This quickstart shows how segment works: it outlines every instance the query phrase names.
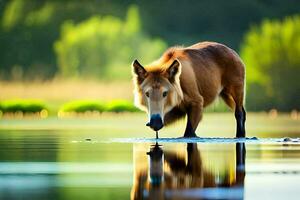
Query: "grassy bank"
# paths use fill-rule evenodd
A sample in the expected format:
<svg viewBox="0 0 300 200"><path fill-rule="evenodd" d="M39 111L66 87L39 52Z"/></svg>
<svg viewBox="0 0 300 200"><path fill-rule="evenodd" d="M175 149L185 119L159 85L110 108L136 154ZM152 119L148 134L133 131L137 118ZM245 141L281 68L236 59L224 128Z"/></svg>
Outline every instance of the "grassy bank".
<svg viewBox="0 0 300 200"><path fill-rule="evenodd" d="M85 99L96 101L99 103L103 102L111 104L106 106L105 110L109 110L115 112L119 112L124 109L130 112L135 110L131 102L133 102L133 85L131 81L120 81L112 82L76 80L56 80L42 82L0 82L0 102L2 101L18 99L26 100L37 99L47 106L48 116L56 116L65 104L74 101ZM213 104L204 110L207 112L227 112L231 110L225 105L221 99L219 99ZM120 103L118 104L110 102L116 102L119 98L127 102L125 103ZM90 105L86 105L88 108Z"/></svg>
<svg viewBox="0 0 300 200"><path fill-rule="evenodd" d="M110 101L116 99L124 99L132 102L133 96L132 94L133 88L131 81L113 82L86 81L84 80L70 80L66 81L62 80L51 80L53 81L39 82L0 82L0 101L14 99L38 99L42 101L47 104L50 115L55 115L56 113L64 103L75 100L85 99L89 99L105 101Z"/></svg>
<svg viewBox="0 0 300 200"><path fill-rule="evenodd" d="M154 132L144 125L148 121L146 113L127 113L121 114L105 113L97 118L64 118L50 117L46 119L38 119L34 120L30 119L25 119L21 120L15 119L0 119L0 129L4 133L8 130L22 131L27 130L29 131L34 130L38 131L43 130L58 130L74 132L75 131L82 131L88 134L92 134L101 137L105 135L112 137L154 137ZM246 122L247 136L252 137L276 137L280 134L284 133L288 137L293 137L295 134L300 132L300 118L296 119L291 118L289 114L280 114L275 118L266 113L248 113ZM198 135L204 137L234 137L236 124L235 125L234 113L206 113L197 130ZM159 134L163 137L180 137L184 131L185 125L185 120L181 120L173 125L162 129Z"/></svg>
<svg viewBox="0 0 300 200"><path fill-rule="evenodd" d="M136 112L140 111L133 105L133 103L127 100L114 100L106 102L101 101L97 100L76 100L65 103L60 106L59 110L52 110L52 116L65 117L78 116L78 115L87 117L92 116L99 116L101 113L106 112L118 113L125 112ZM8 117L13 118L17 117L17 118L29 116L32 117L39 117L44 118L48 116L48 112L47 105L41 101L35 100L19 99L17 100L8 100L0 101L0 116Z"/></svg>
<svg viewBox="0 0 300 200"><path fill-rule="evenodd" d="M105 111L112 112L120 112L124 111L129 112L135 112L136 108L132 105L133 99L133 85L131 81L105 82L95 81L73 80L63 81L65 80L51 80L53 81L39 82L0 82L0 102L18 99L27 101L28 100L37 99L47 107L48 116L57 116L59 112L78 112L82 113L86 111L97 111L101 112ZM216 103L206 110L211 112L218 111L224 112L230 110L220 101ZM88 103L84 100L90 101Z"/></svg>
<svg viewBox="0 0 300 200"><path fill-rule="evenodd" d="M58 111L61 109L62 105L71 101L86 99L104 102L108 102L117 99L123 99L132 102L133 97L132 93L133 89L132 82L130 81L104 82L97 81L75 80L50 80L52 81L40 82L39 81L33 82L0 82L0 102L10 100L17 100L15 99L28 100L37 99L42 102L47 106L48 114L51 116L57 116Z"/></svg>

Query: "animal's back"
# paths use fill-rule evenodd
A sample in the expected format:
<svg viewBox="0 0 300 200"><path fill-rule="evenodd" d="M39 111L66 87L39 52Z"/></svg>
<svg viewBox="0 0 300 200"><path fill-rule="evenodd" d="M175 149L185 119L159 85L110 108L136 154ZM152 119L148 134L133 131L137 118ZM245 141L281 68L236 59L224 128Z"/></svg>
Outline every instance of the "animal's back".
<svg viewBox="0 0 300 200"><path fill-rule="evenodd" d="M216 79L220 79L222 87L224 87L229 84L243 84L245 76L245 68L240 58L236 52L230 48L222 44L214 42L203 42L196 44L189 47L184 50L191 60L193 64L193 68L196 74L200 74L204 72L209 72L206 75L214 77ZM198 78L204 78L203 77Z"/></svg>
<svg viewBox="0 0 300 200"><path fill-rule="evenodd" d="M227 70L232 70L232 68L240 67L242 72L244 73L244 66L241 60L236 52L230 48L222 44L215 42L201 42L188 47L184 47L178 46L172 47L165 51L161 57L161 58L154 62L147 67L154 68L162 68L167 67L170 63L176 59L183 61L187 60L191 63L193 68L195 69L203 67L208 68L212 68L217 66L223 72ZM236 66L237 63L240 66ZM185 67L183 64L183 68Z"/></svg>
<svg viewBox="0 0 300 200"><path fill-rule="evenodd" d="M236 52L228 47L222 44L214 42L201 42L188 47L171 47L165 52L159 60L155 61L153 66L160 68L167 66L174 60L176 59L180 60L182 67L182 73L180 77L182 89L187 92L192 89L198 89L200 94L204 97L204 106L209 105L220 93L226 85L243 85L244 83L245 72L243 63ZM192 82L196 82L197 88L191 88Z"/></svg>

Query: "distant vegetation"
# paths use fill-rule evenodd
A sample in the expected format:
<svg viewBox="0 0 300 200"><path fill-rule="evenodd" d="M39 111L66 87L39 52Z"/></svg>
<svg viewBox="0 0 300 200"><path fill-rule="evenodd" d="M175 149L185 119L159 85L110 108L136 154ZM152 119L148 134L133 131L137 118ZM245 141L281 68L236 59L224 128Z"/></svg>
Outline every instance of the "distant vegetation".
<svg viewBox="0 0 300 200"><path fill-rule="evenodd" d="M126 112L135 112L139 111L132 103L126 100L113 100L109 102L102 102L94 100L76 100L78 101L73 101L66 103L62 105L58 112L58 116L60 117L69 116L80 114L94 115L98 115L103 112L111 112L115 113Z"/></svg>
<svg viewBox="0 0 300 200"><path fill-rule="evenodd" d="M241 55L247 67L247 108L254 110L258 110L276 108L283 111L289 111L293 109L300 109L300 24L300 16L296 16L292 17L288 17L283 20L264 20L261 25L252 27L249 33L246 34L245 40L242 46Z"/></svg>
<svg viewBox="0 0 300 200"><path fill-rule="evenodd" d="M69 112L82 113L90 111L91 112L95 111L100 113L104 111L105 111L105 105L102 103L98 101L94 100L76 100L78 101L73 101L66 103L60 108L59 112L67 113Z"/></svg>
<svg viewBox="0 0 300 200"><path fill-rule="evenodd" d="M15 0L2 0L0 4L0 79L5 80L48 80L63 72L68 74L89 73L81 67L85 65L87 70L91 68L90 63L98 64L92 70L102 69L106 66L117 65L119 57L110 55L108 59L113 59L113 63L103 60L103 50L114 51L114 55L121 56L120 64L128 64L127 57L124 53L128 54L132 57L138 56L146 61L155 55L149 49L153 44L152 38L160 38L168 45L188 45L203 40L211 40L225 43L237 50L241 43L243 36L248 30L251 24L258 24L265 18L278 19L299 13L300 1L288 0L283 1L275 0L271 2L263 1L244 0L218 1L205 0L177 1L139 1L125 0L107 1L103 0L91 1ZM93 61L85 60L81 57L74 58L74 56L87 54L97 50L89 58ZM128 31L123 31L129 24L134 25L137 29L128 36ZM64 72L70 67L75 67L75 72ZM137 36L135 45L132 46L132 36ZM87 46L93 50L88 50L83 47L85 41ZM120 44L125 45L126 49L122 48L119 53ZM59 41L60 45L54 47L55 41ZM74 31L74 37L70 36L70 30ZM101 73L97 78L106 78ZM64 52L59 46L67 47ZM108 28L106 24L110 22L112 26ZM92 46L91 42L95 42L95 47ZM139 14L133 14L139 9ZM112 38L106 35L112 33ZM69 48L75 47L74 52ZM122 66L125 70L129 66ZM128 18L135 20L129 22ZM86 27L86 31L81 30ZM71 56L67 60L66 56ZM133 2L136 6L132 7Z"/></svg>
<svg viewBox="0 0 300 200"><path fill-rule="evenodd" d="M118 113L127 112L140 112L133 104L133 103L126 100L118 100L114 100L107 102L103 102L96 100L79 100L68 102L62 105L59 110L55 110L50 113L56 113L59 117L70 116L74 116L83 114L87 116L95 115L97 116L104 112ZM7 100L0 102L0 114L6 116L10 116L14 117L16 116L33 115L41 117L48 117L48 106L41 101L35 100Z"/></svg>
<svg viewBox="0 0 300 200"><path fill-rule="evenodd" d="M131 75L131 70L130 66L135 58L140 58L142 63L147 63L158 58L167 47L166 43L158 39L152 39L143 33L141 29L140 18L137 6L131 6L124 21L116 17L110 16L95 16L76 25L72 22L68 21L63 24L60 39L55 42L55 47L60 75L64 77L85 77L101 79L129 79Z"/></svg>
<svg viewBox="0 0 300 200"><path fill-rule="evenodd" d="M117 113L126 111L127 112L136 112L140 111L132 104L134 103L124 100L114 100L112 101L107 103L107 111L110 112L115 112Z"/></svg>
<svg viewBox="0 0 300 200"><path fill-rule="evenodd" d="M5 115L10 114L8 115L18 114L22 114L20 115L27 114L36 114L41 115L44 117L46 117L48 113L46 105L42 102L37 100L6 100L8 101L4 101L0 102L0 111Z"/></svg>
<svg viewBox="0 0 300 200"><path fill-rule="evenodd" d="M231 47L241 54L247 66L247 109L253 111L275 109L282 111L289 111L293 109L300 109L298 74L299 74L299 17L287 17L299 15L300 1L288 0L260 1L246 0L218 1L205 0L177 1L142 1L120 0L110 1L100 0L96 1L2 0L0 4L0 81L24 81L73 80L114 81L124 80L129 82L130 76L130 64L137 57L143 65L158 57L168 46L177 45L189 45L199 41L210 40L223 43ZM215 106L212 110L219 110ZM130 99L121 95L121 98Z"/></svg>

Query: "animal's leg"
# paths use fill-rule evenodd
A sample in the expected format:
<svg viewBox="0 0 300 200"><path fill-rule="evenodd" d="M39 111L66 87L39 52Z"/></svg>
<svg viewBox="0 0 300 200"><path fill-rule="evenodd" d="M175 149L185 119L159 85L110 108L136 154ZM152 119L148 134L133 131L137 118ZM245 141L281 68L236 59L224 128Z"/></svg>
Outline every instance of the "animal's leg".
<svg viewBox="0 0 300 200"><path fill-rule="evenodd" d="M221 93L220 94L220 95L226 104L232 109L236 108L235 107L235 102L232 96L228 90L227 89L223 89Z"/></svg>
<svg viewBox="0 0 300 200"><path fill-rule="evenodd" d="M186 115L186 113L181 109L177 107L173 108L172 110L165 114L164 119L164 125L167 125L174 122L174 121L178 120Z"/></svg>
<svg viewBox="0 0 300 200"><path fill-rule="evenodd" d="M235 102L235 116L237 125L236 136L237 137L245 137L245 126L246 116L246 112L243 105L244 99L244 87L242 84L241 86L237 86L233 88L233 92L232 95Z"/></svg>
<svg viewBox="0 0 300 200"><path fill-rule="evenodd" d="M197 137L196 133L195 132L199 123L202 118L203 104L203 99L202 97L197 100L191 103L187 106L187 123L184 135L184 137Z"/></svg>
<svg viewBox="0 0 300 200"><path fill-rule="evenodd" d="M236 137L240 138L241 137L245 137L246 134L245 129L246 114L245 110L243 106L236 106L235 112L235 116L237 125Z"/></svg>
<svg viewBox="0 0 300 200"><path fill-rule="evenodd" d="M193 129L188 115L187 117L187 121L186 128L184 133L184 137L197 137L197 136L194 129Z"/></svg>
<svg viewBox="0 0 300 200"><path fill-rule="evenodd" d="M243 106L243 102L244 96L243 92L244 88L243 86L238 86L236 87L226 88L221 92L221 96L225 102L230 108L235 109L235 115L237 127L236 128L236 137L245 137L245 129L246 113Z"/></svg>

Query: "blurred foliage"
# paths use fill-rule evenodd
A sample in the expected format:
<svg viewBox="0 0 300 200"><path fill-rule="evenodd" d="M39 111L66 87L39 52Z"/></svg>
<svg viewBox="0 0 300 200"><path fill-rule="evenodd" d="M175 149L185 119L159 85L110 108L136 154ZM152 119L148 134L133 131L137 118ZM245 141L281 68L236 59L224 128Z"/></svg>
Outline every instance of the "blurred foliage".
<svg viewBox="0 0 300 200"><path fill-rule="evenodd" d="M15 113L20 112L24 114L27 113L38 113L44 110L47 110L47 108L45 104L41 101L37 100L29 100L21 99L19 100L8 100L0 102L0 110L1 110L3 114L8 113Z"/></svg>
<svg viewBox="0 0 300 200"><path fill-rule="evenodd" d="M92 22L101 24L108 20L106 17L101 17L98 23L95 16L108 16L115 21L114 24L121 24L122 28L127 17L127 11L131 4L136 4L140 11L140 29L145 33L152 37L162 38L168 45L181 44L188 45L203 40L212 40L225 43L237 50L243 35L248 29L250 24L258 23L264 18L281 18L287 15L299 13L300 1L292 0L255 1L251 0L214 1L209 0L175 1L144 1L120 0L108 1L104 0L90 1L82 1L18 0L0 0L0 78L3 80L29 80L36 79L43 80L53 78L59 70L57 64L61 65L60 59L57 59L54 51L53 44L59 37L62 24L66 27L66 24L71 24L78 29L77 24L84 21L85 23ZM138 56L139 48L136 51L132 50L135 54L130 56ZM91 35L95 37L96 33L90 30ZM144 49L149 48L147 44Z"/></svg>
<svg viewBox="0 0 300 200"><path fill-rule="evenodd" d="M246 35L241 51L241 55L247 67L247 107L252 110L270 109L275 108L286 111L294 109L300 109L300 81L299 83L300 67L300 16L295 16L293 17L288 17L281 21L277 20L264 20L260 26L253 26L250 31Z"/></svg>
<svg viewBox="0 0 300 200"><path fill-rule="evenodd" d="M135 112L139 111L133 104L133 103L126 100L120 100L113 100L109 102L104 103L104 102L93 100L79 100L73 101L63 104L59 110L58 115L63 117L64 113L85 113L89 112L92 113L94 112L95 114L105 112L117 112L115 113L123 112Z"/></svg>
<svg viewBox="0 0 300 200"><path fill-rule="evenodd" d="M117 112L115 113L122 112L136 112L141 111L135 107L132 102L130 102L126 100L114 100L108 103L107 104L107 111L110 112Z"/></svg>
<svg viewBox="0 0 300 200"><path fill-rule="evenodd" d="M209 0L173 1L155 1L117 0L111 1L103 0L91 1L9 0L0 0L0 80L28 80L51 80L56 76L85 78L110 79L128 79L130 75L130 69L129 64L137 57L142 63L146 63L158 55L167 46L176 45L189 45L198 41L209 40L224 43L238 51L244 36L251 25L258 24L263 20L269 19L269 23L300 13L300 1L290 0L255 1L251 0L213 1ZM259 66L245 53L249 42L245 39L242 53L246 60L249 81L247 107L251 110L269 109L275 107L285 110L292 108L299 108L299 99L296 93L298 89L294 72L291 77L289 71L278 68L272 70L265 68L259 69L251 65ZM295 64L290 58L298 53L297 49L294 54L289 52L287 61L283 61L285 52L278 56L286 69L292 69ZM288 37L290 31L297 28L285 28L286 32L278 30L279 33L286 36L274 36L273 40L281 40L288 44L282 37ZM291 41L292 48L298 48L297 41ZM262 58L266 60L271 59L279 52L274 50L271 58ZM265 32L258 27L250 29L259 31ZM260 53L260 59L269 53L264 54ZM273 76L262 75L270 72ZM282 42L273 42L277 46Z"/></svg>
<svg viewBox="0 0 300 200"><path fill-rule="evenodd" d="M1 46L0 51L0 78L3 80L30 80L34 79L41 80L52 79L58 71L55 53L53 47L54 41L59 38L60 30L61 25L67 20L71 19L75 24L97 14L111 14L123 17L126 10L119 9L128 6L120 1L115 3L119 5L116 7L105 1L88 1L84 2L80 1L75 1L25 0L0 0L0 42Z"/></svg>
<svg viewBox="0 0 300 200"><path fill-rule="evenodd" d="M105 111L105 105L102 103L98 101L94 100L75 100L77 101L72 101L65 104L60 108L59 112L70 112L83 113L89 111L96 111L101 113L101 112Z"/></svg>
<svg viewBox="0 0 300 200"><path fill-rule="evenodd" d="M97 16L91 18L76 25L71 22L63 23L61 37L55 44L55 48L58 60L58 65L60 72L63 77L72 77L77 76L86 77L119 79L124 77L128 79L131 75L130 64L136 58L140 58L143 63L151 61L159 57L167 45L162 41L158 39L151 39L141 31L140 19L137 7L135 6L131 6L128 11L125 21L112 16L101 17Z"/></svg>

